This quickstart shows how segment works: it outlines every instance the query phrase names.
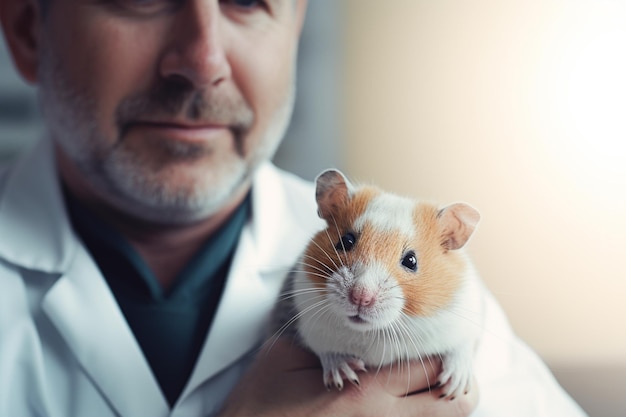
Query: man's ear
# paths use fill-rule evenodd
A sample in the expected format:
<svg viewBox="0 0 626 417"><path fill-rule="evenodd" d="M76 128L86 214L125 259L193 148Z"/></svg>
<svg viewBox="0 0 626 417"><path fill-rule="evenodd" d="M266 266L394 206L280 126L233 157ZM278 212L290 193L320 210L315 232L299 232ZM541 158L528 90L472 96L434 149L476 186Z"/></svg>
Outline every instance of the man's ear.
<svg viewBox="0 0 626 417"><path fill-rule="evenodd" d="M39 61L39 53L38 30L42 20L41 15L41 7L38 0L0 0L0 22L10 52L15 66L23 78L30 83L35 83L37 80L37 73Z"/></svg>

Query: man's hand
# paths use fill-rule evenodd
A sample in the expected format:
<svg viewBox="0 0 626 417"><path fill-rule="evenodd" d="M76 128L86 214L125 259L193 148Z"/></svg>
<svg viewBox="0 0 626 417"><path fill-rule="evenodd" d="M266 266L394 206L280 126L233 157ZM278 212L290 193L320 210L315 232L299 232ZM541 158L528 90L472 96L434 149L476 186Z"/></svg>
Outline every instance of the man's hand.
<svg viewBox="0 0 626 417"><path fill-rule="evenodd" d="M360 387L347 383L343 391L327 390L324 385L319 360L312 354L298 347L289 339L279 339L274 345L260 353L254 363L228 398L220 417L302 417L306 416L353 417L383 416L404 417L461 417L468 416L478 403L478 395L476 383L471 393L451 401L439 398L441 394L438 389L427 389L436 380L440 364L426 360L424 366L420 363L375 369L359 374Z"/></svg>

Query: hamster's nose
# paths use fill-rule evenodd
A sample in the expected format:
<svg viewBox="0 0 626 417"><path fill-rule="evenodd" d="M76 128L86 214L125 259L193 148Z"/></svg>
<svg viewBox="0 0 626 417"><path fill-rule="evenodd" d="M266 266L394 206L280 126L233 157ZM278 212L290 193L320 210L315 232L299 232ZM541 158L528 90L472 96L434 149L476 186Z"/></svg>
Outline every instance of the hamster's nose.
<svg viewBox="0 0 626 417"><path fill-rule="evenodd" d="M354 305L359 306L368 306L374 303L376 296L375 292L370 289L361 287L356 287L356 286L351 289L350 294L350 300Z"/></svg>

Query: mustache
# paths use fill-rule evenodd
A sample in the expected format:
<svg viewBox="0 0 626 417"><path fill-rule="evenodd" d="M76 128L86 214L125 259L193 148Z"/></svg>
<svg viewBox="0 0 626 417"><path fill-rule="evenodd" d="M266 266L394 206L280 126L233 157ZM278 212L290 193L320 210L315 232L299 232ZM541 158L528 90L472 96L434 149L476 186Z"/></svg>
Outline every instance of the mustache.
<svg viewBox="0 0 626 417"><path fill-rule="evenodd" d="M185 80L164 79L149 90L124 99L117 109L116 114L116 121L122 133L133 123L142 120L181 119L199 123L216 124L228 126L236 133L242 133L250 129L256 117L252 108L239 92L234 89L218 88L209 90L197 89Z"/></svg>

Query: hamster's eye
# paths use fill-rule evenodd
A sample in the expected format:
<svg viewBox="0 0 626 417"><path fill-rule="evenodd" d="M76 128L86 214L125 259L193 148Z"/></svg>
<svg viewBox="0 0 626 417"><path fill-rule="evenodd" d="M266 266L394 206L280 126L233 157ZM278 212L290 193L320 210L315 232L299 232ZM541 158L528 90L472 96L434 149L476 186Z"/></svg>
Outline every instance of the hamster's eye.
<svg viewBox="0 0 626 417"><path fill-rule="evenodd" d="M335 246L336 249L342 251L348 251L352 250L356 242L356 238L353 233L350 233L350 232L343 235Z"/></svg>
<svg viewBox="0 0 626 417"><path fill-rule="evenodd" d="M408 251L404 256L401 262L403 266L411 271L416 272L418 268L418 265L416 255L414 251Z"/></svg>

